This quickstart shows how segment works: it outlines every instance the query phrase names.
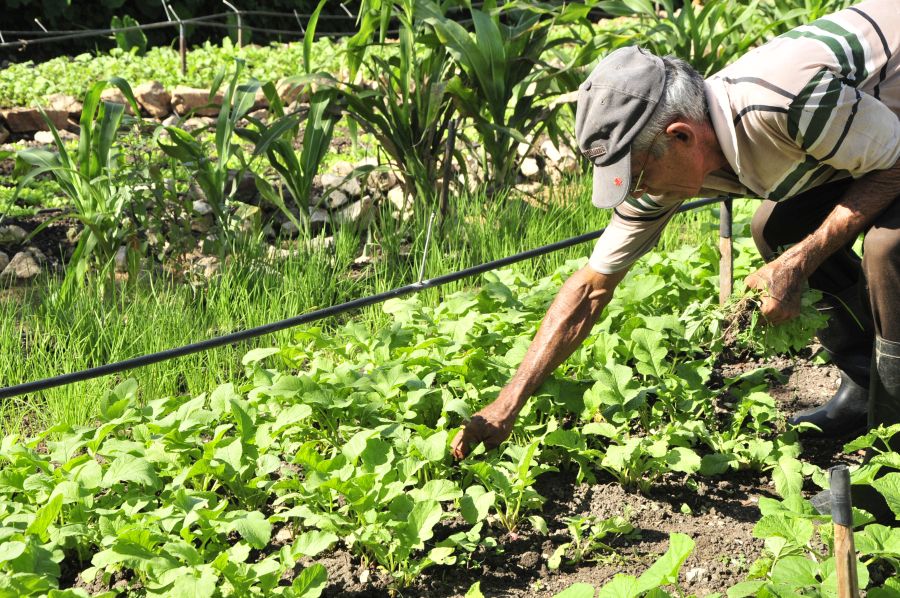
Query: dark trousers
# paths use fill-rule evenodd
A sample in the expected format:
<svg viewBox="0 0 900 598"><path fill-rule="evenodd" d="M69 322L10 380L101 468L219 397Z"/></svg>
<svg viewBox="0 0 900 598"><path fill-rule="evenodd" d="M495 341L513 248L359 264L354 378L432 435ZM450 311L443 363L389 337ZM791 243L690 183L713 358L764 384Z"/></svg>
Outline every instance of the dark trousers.
<svg viewBox="0 0 900 598"><path fill-rule="evenodd" d="M869 306L876 333L886 340L900 342L900 202L896 202L885 210L864 233L862 260L853 250L851 244L832 254L809 278L810 287L831 294L841 293L861 281L860 289L868 295L863 304ZM790 246L800 241L817 229L842 197L853 180L849 179L817 187L780 202L764 200L753 217L751 228L754 240L762 256L767 262L773 260Z"/></svg>

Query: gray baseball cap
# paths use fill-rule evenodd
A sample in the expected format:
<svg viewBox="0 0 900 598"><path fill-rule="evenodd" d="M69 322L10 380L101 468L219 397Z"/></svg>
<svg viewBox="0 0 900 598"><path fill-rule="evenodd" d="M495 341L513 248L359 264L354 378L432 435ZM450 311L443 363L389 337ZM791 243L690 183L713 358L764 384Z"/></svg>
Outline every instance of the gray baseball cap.
<svg viewBox="0 0 900 598"><path fill-rule="evenodd" d="M592 203L601 209L614 207L624 201L631 186L631 144L649 120L662 96L665 86L665 67L662 59L636 46L631 46L615 50L602 59L578 89L576 116L576 137L581 153L594 163Z"/></svg>

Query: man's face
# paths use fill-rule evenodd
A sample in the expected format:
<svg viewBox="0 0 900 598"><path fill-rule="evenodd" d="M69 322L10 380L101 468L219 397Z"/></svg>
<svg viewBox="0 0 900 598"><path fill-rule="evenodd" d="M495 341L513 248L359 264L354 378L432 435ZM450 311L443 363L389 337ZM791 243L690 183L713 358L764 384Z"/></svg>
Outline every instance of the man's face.
<svg viewBox="0 0 900 598"><path fill-rule="evenodd" d="M705 175L702 167L703 161L697 144L688 144L676 135L672 135L668 146L663 155L657 157L645 152L632 154L632 189L629 193L632 197L640 198L644 193L670 200L681 200L697 197L702 186Z"/></svg>

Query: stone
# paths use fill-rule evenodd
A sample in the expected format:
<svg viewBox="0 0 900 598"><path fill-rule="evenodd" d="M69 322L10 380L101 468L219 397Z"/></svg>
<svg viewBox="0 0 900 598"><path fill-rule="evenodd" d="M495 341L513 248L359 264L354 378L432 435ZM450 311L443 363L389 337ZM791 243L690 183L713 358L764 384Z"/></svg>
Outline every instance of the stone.
<svg viewBox="0 0 900 598"><path fill-rule="evenodd" d="M0 144L5 143L9 139L10 133L8 129L0 122Z"/></svg>
<svg viewBox="0 0 900 598"><path fill-rule="evenodd" d="M579 164L574 155L563 155L559 161L555 164L555 168L560 172L564 174L576 174L579 170Z"/></svg>
<svg viewBox="0 0 900 598"><path fill-rule="evenodd" d="M4 252L0 251L0 272L2 272L6 267L9 264L10 260L9 256Z"/></svg>
<svg viewBox="0 0 900 598"><path fill-rule="evenodd" d="M45 101L45 105L51 109L63 111L67 112L70 117L78 121L84 105L76 98L67 94L55 93L46 97Z"/></svg>
<svg viewBox="0 0 900 598"><path fill-rule="evenodd" d="M307 103L309 99L307 94L303 93L304 85L299 85L289 79L281 79L276 85L276 90L284 105L288 105L296 101L303 103Z"/></svg>
<svg viewBox="0 0 900 598"><path fill-rule="evenodd" d="M330 188L338 188L343 181L343 177L335 174L327 173L320 176L319 179L321 185L326 192Z"/></svg>
<svg viewBox="0 0 900 598"><path fill-rule="evenodd" d="M212 117L200 116L195 116L187 119L180 125L185 131L190 131L202 128L214 128L216 120Z"/></svg>
<svg viewBox="0 0 900 598"><path fill-rule="evenodd" d="M310 209L310 228L314 235L331 223L331 216L327 211L321 208L316 207Z"/></svg>
<svg viewBox="0 0 900 598"><path fill-rule="evenodd" d="M298 257L300 254L297 249L288 249L275 247L271 245L267 247L267 257L270 259L287 259L293 257Z"/></svg>
<svg viewBox="0 0 900 598"><path fill-rule="evenodd" d="M362 192L361 186L358 178L354 177L351 177L344 180L344 182L340 185L339 190L351 198L357 198L361 196Z"/></svg>
<svg viewBox="0 0 900 598"><path fill-rule="evenodd" d="M342 224L353 224L362 226L367 224L373 213L374 201L371 196L365 196L360 200L351 204L339 211L336 215L336 220Z"/></svg>
<svg viewBox="0 0 900 598"><path fill-rule="evenodd" d="M390 189L387 194L388 201L398 210L403 210L411 205L412 202L408 200L406 195L401 186L398 185Z"/></svg>
<svg viewBox="0 0 900 598"><path fill-rule="evenodd" d="M213 209L211 205L205 201L201 200L195 200L192 205L192 209L195 214L200 216L213 215Z"/></svg>
<svg viewBox="0 0 900 598"><path fill-rule="evenodd" d="M4 225L0 227L0 245L18 245L24 242L29 234L26 231L17 225Z"/></svg>
<svg viewBox="0 0 900 598"><path fill-rule="evenodd" d="M207 256L197 260L194 268L206 278L211 278L218 273L220 267L220 263L218 258L214 256Z"/></svg>
<svg viewBox="0 0 900 598"><path fill-rule="evenodd" d="M517 146L517 153L520 157L524 157L528 155L530 151L531 147L528 143L519 143Z"/></svg>
<svg viewBox="0 0 900 598"><path fill-rule="evenodd" d="M256 92L254 98L254 103L250 110L260 110L269 108L269 103L262 88L259 88Z"/></svg>
<svg viewBox="0 0 900 598"><path fill-rule="evenodd" d="M332 236L323 236L319 235L309 240L306 244L307 248L311 251L323 251L333 249L335 244L334 237Z"/></svg>
<svg viewBox="0 0 900 598"><path fill-rule="evenodd" d="M346 177L352 173L354 169L353 165L349 161L340 160L335 162L331 169L334 174L342 178Z"/></svg>
<svg viewBox="0 0 900 598"><path fill-rule="evenodd" d="M181 117L177 114L173 113L164 119L161 124L165 126L178 126L181 121Z"/></svg>
<svg viewBox="0 0 900 598"><path fill-rule="evenodd" d="M699 581L705 578L708 572L706 568L700 567L696 567L689 570L685 573L685 579L687 583L692 583L696 581Z"/></svg>
<svg viewBox="0 0 900 598"><path fill-rule="evenodd" d="M209 90L194 88L186 86L176 86L171 93L171 105L175 112L180 115L184 115L190 112L197 115L204 116L213 116L218 115L220 107L224 98L224 93L220 91L211 99Z"/></svg>
<svg viewBox="0 0 900 598"><path fill-rule="evenodd" d="M398 185L399 180L396 174L392 170L380 169L370 172L367 178L367 185L372 188L382 193L387 193L393 188Z"/></svg>
<svg viewBox="0 0 900 598"><path fill-rule="evenodd" d="M214 223L214 219L212 215L207 215L194 218L191 222L191 231L204 234L210 231Z"/></svg>
<svg viewBox="0 0 900 598"><path fill-rule="evenodd" d="M171 96L161 83L157 81L152 81L141 84L134 88L134 94L137 101L142 108L151 116L158 119L164 118L171 113Z"/></svg>
<svg viewBox="0 0 900 598"><path fill-rule="evenodd" d="M247 114L248 118L249 117L260 121L264 123L267 123L269 119L269 111L264 108L262 109L255 110Z"/></svg>
<svg viewBox="0 0 900 598"><path fill-rule="evenodd" d="M35 142L45 145L55 145L55 139L51 131L36 131L33 138ZM73 140L77 140L79 136L65 129L57 130L57 133L62 141Z"/></svg>
<svg viewBox="0 0 900 598"><path fill-rule="evenodd" d="M108 87L102 91L100 99L103 101L111 103L121 104L125 106L125 114L134 115L134 110L132 106L118 87Z"/></svg>
<svg viewBox="0 0 900 598"><path fill-rule="evenodd" d="M281 235L287 237L295 237L300 233L299 228L291 221L289 220L282 223L279 229Z"/></svg>
<svg viewBox="0 0 900 598"><path fill-rule="evenodd" d="M28 280L40 275L42 271L42 264L46 263L46 258L38 248L29 247L15 255L0 274L0 278L9 279Z"/></svg>
<svg viewBox="0 0 900 598"><path fill-rule="evenodd" d="M527 179L532 179L537 178L540 173L540 168L537 161L533 158L524 158L520 167L520 174Z"/></svg>
<svg viewBox="0 0 900 598"><path fill-rule="evenodd" d="M114 257L115 269L118 272L124 272L128 271L128 261L127 248L124 246L120 246L117 251Z"/></svg>
<svg viewBox="0 0 900 598"><path fill-rule="evenodd" d="M328 209L337 209L349 203L350 199L347 194L339 189L335 189L328 194L325 200L325 204Z"/></svg>
<svg viewBox="0 0 900 598"><path fill-rule="evenodd" d="M13 133L32 133L36 131L46 131L50 130L48 125L40 111L35 108L13 108L0 110L0 115L5 120L7 128ZM45 109L46 116L53 124L58 129L65 129L68 124L68 112L61 110Z"/></svg>
<svg viewBox="0 0 900 598"><path fill-rule="evenodd" d="M560 161L562 157L562 154L550 140L545 140L540 147L541 152L549 162L554 164Z"/></svg>

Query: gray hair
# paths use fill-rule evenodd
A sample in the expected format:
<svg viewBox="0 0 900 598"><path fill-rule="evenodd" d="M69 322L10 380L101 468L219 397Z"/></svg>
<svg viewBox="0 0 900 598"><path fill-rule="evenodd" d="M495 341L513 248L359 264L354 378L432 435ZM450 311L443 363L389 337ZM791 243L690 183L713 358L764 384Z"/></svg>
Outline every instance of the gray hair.
<svg viewBox="0 0 900 598"><path fill-rule="evenodd" d="M703 123L707 117L707 103L704 91L704 81L702 76L684 60L671 56L662 57L665 67L665 90L660 102L655 109L648 122L634 140L631 147L633 153L649 152L655 157L661 156L667 150L669 139L659 134L670 124L680 118Z"/></svg>

